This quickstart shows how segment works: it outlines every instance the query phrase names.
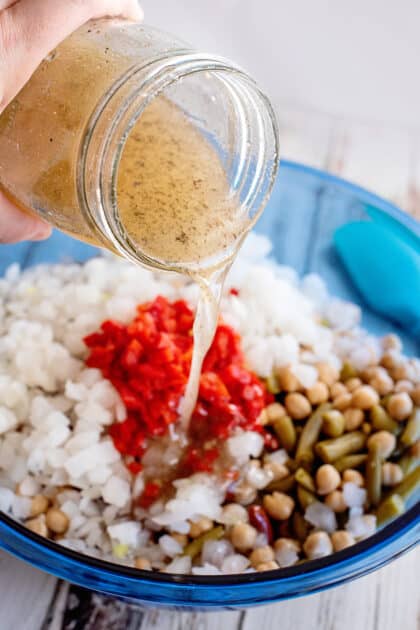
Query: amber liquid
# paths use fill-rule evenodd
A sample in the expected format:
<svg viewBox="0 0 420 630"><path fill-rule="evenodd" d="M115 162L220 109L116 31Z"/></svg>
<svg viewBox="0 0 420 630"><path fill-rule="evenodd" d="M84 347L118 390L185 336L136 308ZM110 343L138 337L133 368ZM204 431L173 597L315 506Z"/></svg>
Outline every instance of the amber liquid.
<svg viewBox="0 0 420 630"><path fill-rule="evenodd" d="M158 97L144 111L127 140L120 161L117 190L119 212L123 225L137 248L152 258L171 264L187 266L191 264L201 269L208 267L210 258L223 258L229 253L244 228L244 222L235 198L231 197L225 171L216 150L180 109L164 97Z"/></svg>
<svg viewBox="0 0 420 630"><path fill-rule="evenodd" d="M152 102L143 113L128 138L122 153L118 174L117 195L120 218L134 246L149 256L162 262L169 267L175 265L183 268L201 288L194 326L194 347L189 381L180 407L181 425L186 430L197 399L201 369L205 355L212 342L217 325L220 296L226 271L239 245L239 238L247 226L236 199L231 196L225 171L216 150L179 108L162 96Z"/></svg>

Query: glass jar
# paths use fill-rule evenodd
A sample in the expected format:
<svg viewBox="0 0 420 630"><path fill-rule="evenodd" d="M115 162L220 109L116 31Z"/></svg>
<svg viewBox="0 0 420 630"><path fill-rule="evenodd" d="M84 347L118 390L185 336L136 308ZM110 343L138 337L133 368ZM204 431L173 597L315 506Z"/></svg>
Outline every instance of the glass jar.
<svg viewBox="0 0 420 630"><path fill-rule="evenodd" d="M29 81L0 117L0 187L22 210L36 213L58 228L81 239L115 251L134 261L153 267L192 272L197 268L209 267L228 258L261 213L273 185L278 165L278 137L275 117L269 102L250 77L239 68L224 59L197 52L181 41L148 26L106 19L89 23L71 35L45 59ZM224 230L225 242L219 238Z"/></svg>

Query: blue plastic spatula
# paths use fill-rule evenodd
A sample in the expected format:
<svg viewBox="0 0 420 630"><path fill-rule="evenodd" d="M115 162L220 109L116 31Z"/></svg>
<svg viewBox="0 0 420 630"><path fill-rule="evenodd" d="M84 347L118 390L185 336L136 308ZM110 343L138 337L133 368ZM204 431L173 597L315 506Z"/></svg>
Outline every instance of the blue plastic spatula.
<svg viewBox="0 0 420 630"><path fill-rule="evenodd" d="M369 306L375 311L399 324L417 339L420 339L420 247L415 247L416 241L408 242L402 239L400 234L396 235L390 226L373 222L354 222L342 226L335 232L334 239L335 245L344 265L356 286Z"/></svg>

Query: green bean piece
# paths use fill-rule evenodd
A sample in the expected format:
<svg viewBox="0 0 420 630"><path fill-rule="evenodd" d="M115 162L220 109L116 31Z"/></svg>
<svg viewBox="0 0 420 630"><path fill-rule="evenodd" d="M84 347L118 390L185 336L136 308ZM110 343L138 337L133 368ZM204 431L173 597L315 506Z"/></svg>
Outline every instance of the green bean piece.
<svg viewBox="0 0 420 630"><path fill-rule="evenodd" d="M326 463L331 463L347 455L356 453L362 450L365 446L367 437L362 431L353 431L336 438L319 442L315 448L317 455Z"/></svg>
<svg viewBox="0 0 420 630"><path fill-rule="evenodd" d="M404 454L397 462L403 471L404 477L410 473L414 470L420 465L420 458L413 456L414 455Z"/></svg>
<svg viewBox="0 0 420 630"><path fill-rule="evenodd" d="M293 474L288 475L288 476L281 479L275 480L266 486L264 490L267 491L272 492L276 491L286 493L290 492L294 488L295 484L295 478Z"/></svg>
<svg viewBox="0 0 420 630"><path fill-rule="evenodd" d="M306 422L300 435L296 451L295 459L302 465L308 466L312 465L315 457L314 452L314 448L322 428L323 418L323 414L330 409L330 404L322 404L311 414Z"/></svg>
<svg viewBox="0 0 420 630"><path fill-rule="evenodd" d="M358 375L357 371L353 365L347 361L345 361L341 369L340 375L340 379L341 381L345 381Z"/></svg>
<svg viewBox="0 0 420 630"><path fill-rule="evenodd" d="M355 469L359 468L363 464L364 464L367 458L367 454L357 454L353 455L347 455L342 457L338 459L334 462L334 466L340 473L348 469Z"/></svg>
<svg viewBox="0 0 420 630"><path fill-rule="evenodd" d="M420 439L420 409L416 409L416 411L410 417L400 438L400 442L406 447L410 446Z"/></svg>
<svg viewBox="0 0 420 630"><path fill-rule="evenodd" d="M296 433L296 429L292 420L289 416L285 415L277 419L273 424L273 428L276 434L280 441L281 446L288 452L292 451L295 447L297 438Z"/></svg>
<svg viewBox="0 0 420 630"><path fill-rule="evenodd" d="M392 519L404 513L405 509L405 503L402 497L399 494L394 493L382 500L378 507L376 511L377 523L377 527L385 524Z"/></svg>
<svg viewBox="0 0 420 630"><path fill-rule="evenodd" d="M366 462L366 486L368 499L371 505L375 506L379 504L381 497L382 473L382 459L379 453L378 449L370 449Z"/></svg>
<svg viewBox="0 0 420 630"><path fill-rule="evenodd" d="M372 426L376 430L385 430L390 432L396 434L400 431L400 427L399 423L392 419L385 409L380 405L374 405L370 411L370 418Z"/></svg>
<svg viewBox="0 0 420 630"><path fill-rule="evenodd" d="M188 544L183 551L183 555L187 555L193 558L198 555L201 551L204 543L210 540L217 540L221 538L224 534L224 528L221 526L217 526L203 534Z"/></svg>
<svg viewBox="0 0 420 630"><path fill-rule="evenodd" d="M392 492L401 496L405 500L409 499L412 495L420 489L420 467L417 467L408 474L405 477L398 485L394 487Z"/></svg>
<svg viewBox="0 0 420 630"><path fill-rule="evenodd" d="M343 434L345 427L345 420L344 416L340 411L336 410L329 410L323 414L322 432L332 438L336 438Z"/></svg>
<svg viewBox="0 0 420 630"><path fill-rule="evenodd" d="M306 508L317 500L315 494L309 491L302 486L298 485L297 490L297 498L302 509L306 511Z"/></svg>
<svg viewBox="0 0 420 630"><path fill-rule="evenodd" d="M280 393L281 390L278 383L276 376L272 373L266 380L266 385L267 389L270 393L274 395Z"/></svg>
<svg viewBox="0 0 420 630"><path fill-rule="evenodd" d="M296 470L295 475L295 479L298 484L303 487L310 492L314 493L316 490L314 481L312 477L304 468L301 467Z"/></svg>
<svg viewBox="0 0 420 630"><path fill-rule="evenodd" d="M308 535L311 527L309 523L305 520L303 516L299 511L295 510L292 517L292 527L294 535L300 542L304 542Z"/></svg>

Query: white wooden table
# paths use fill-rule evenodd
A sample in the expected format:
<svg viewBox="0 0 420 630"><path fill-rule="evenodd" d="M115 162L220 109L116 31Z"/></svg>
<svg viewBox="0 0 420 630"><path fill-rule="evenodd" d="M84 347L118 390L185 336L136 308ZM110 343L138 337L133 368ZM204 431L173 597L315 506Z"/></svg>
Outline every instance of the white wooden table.
<svg viewBox="0 0 420 630"><path fill-rule="evenodd" d="M316 595L241 612L207 613L180 613L135 609L110 598L103 597L66 584L0 552L0 630L167 630L215 630L220 627L229 630L314 630L418 630L420 619L420 550L416 549L378 572L347 585ZM384 127L370 122L345 120L285 106L281 111L280 122L283 157L325 169L355 182L395 202L408 212L420 219L420 138L403 128Z"/></svg>

